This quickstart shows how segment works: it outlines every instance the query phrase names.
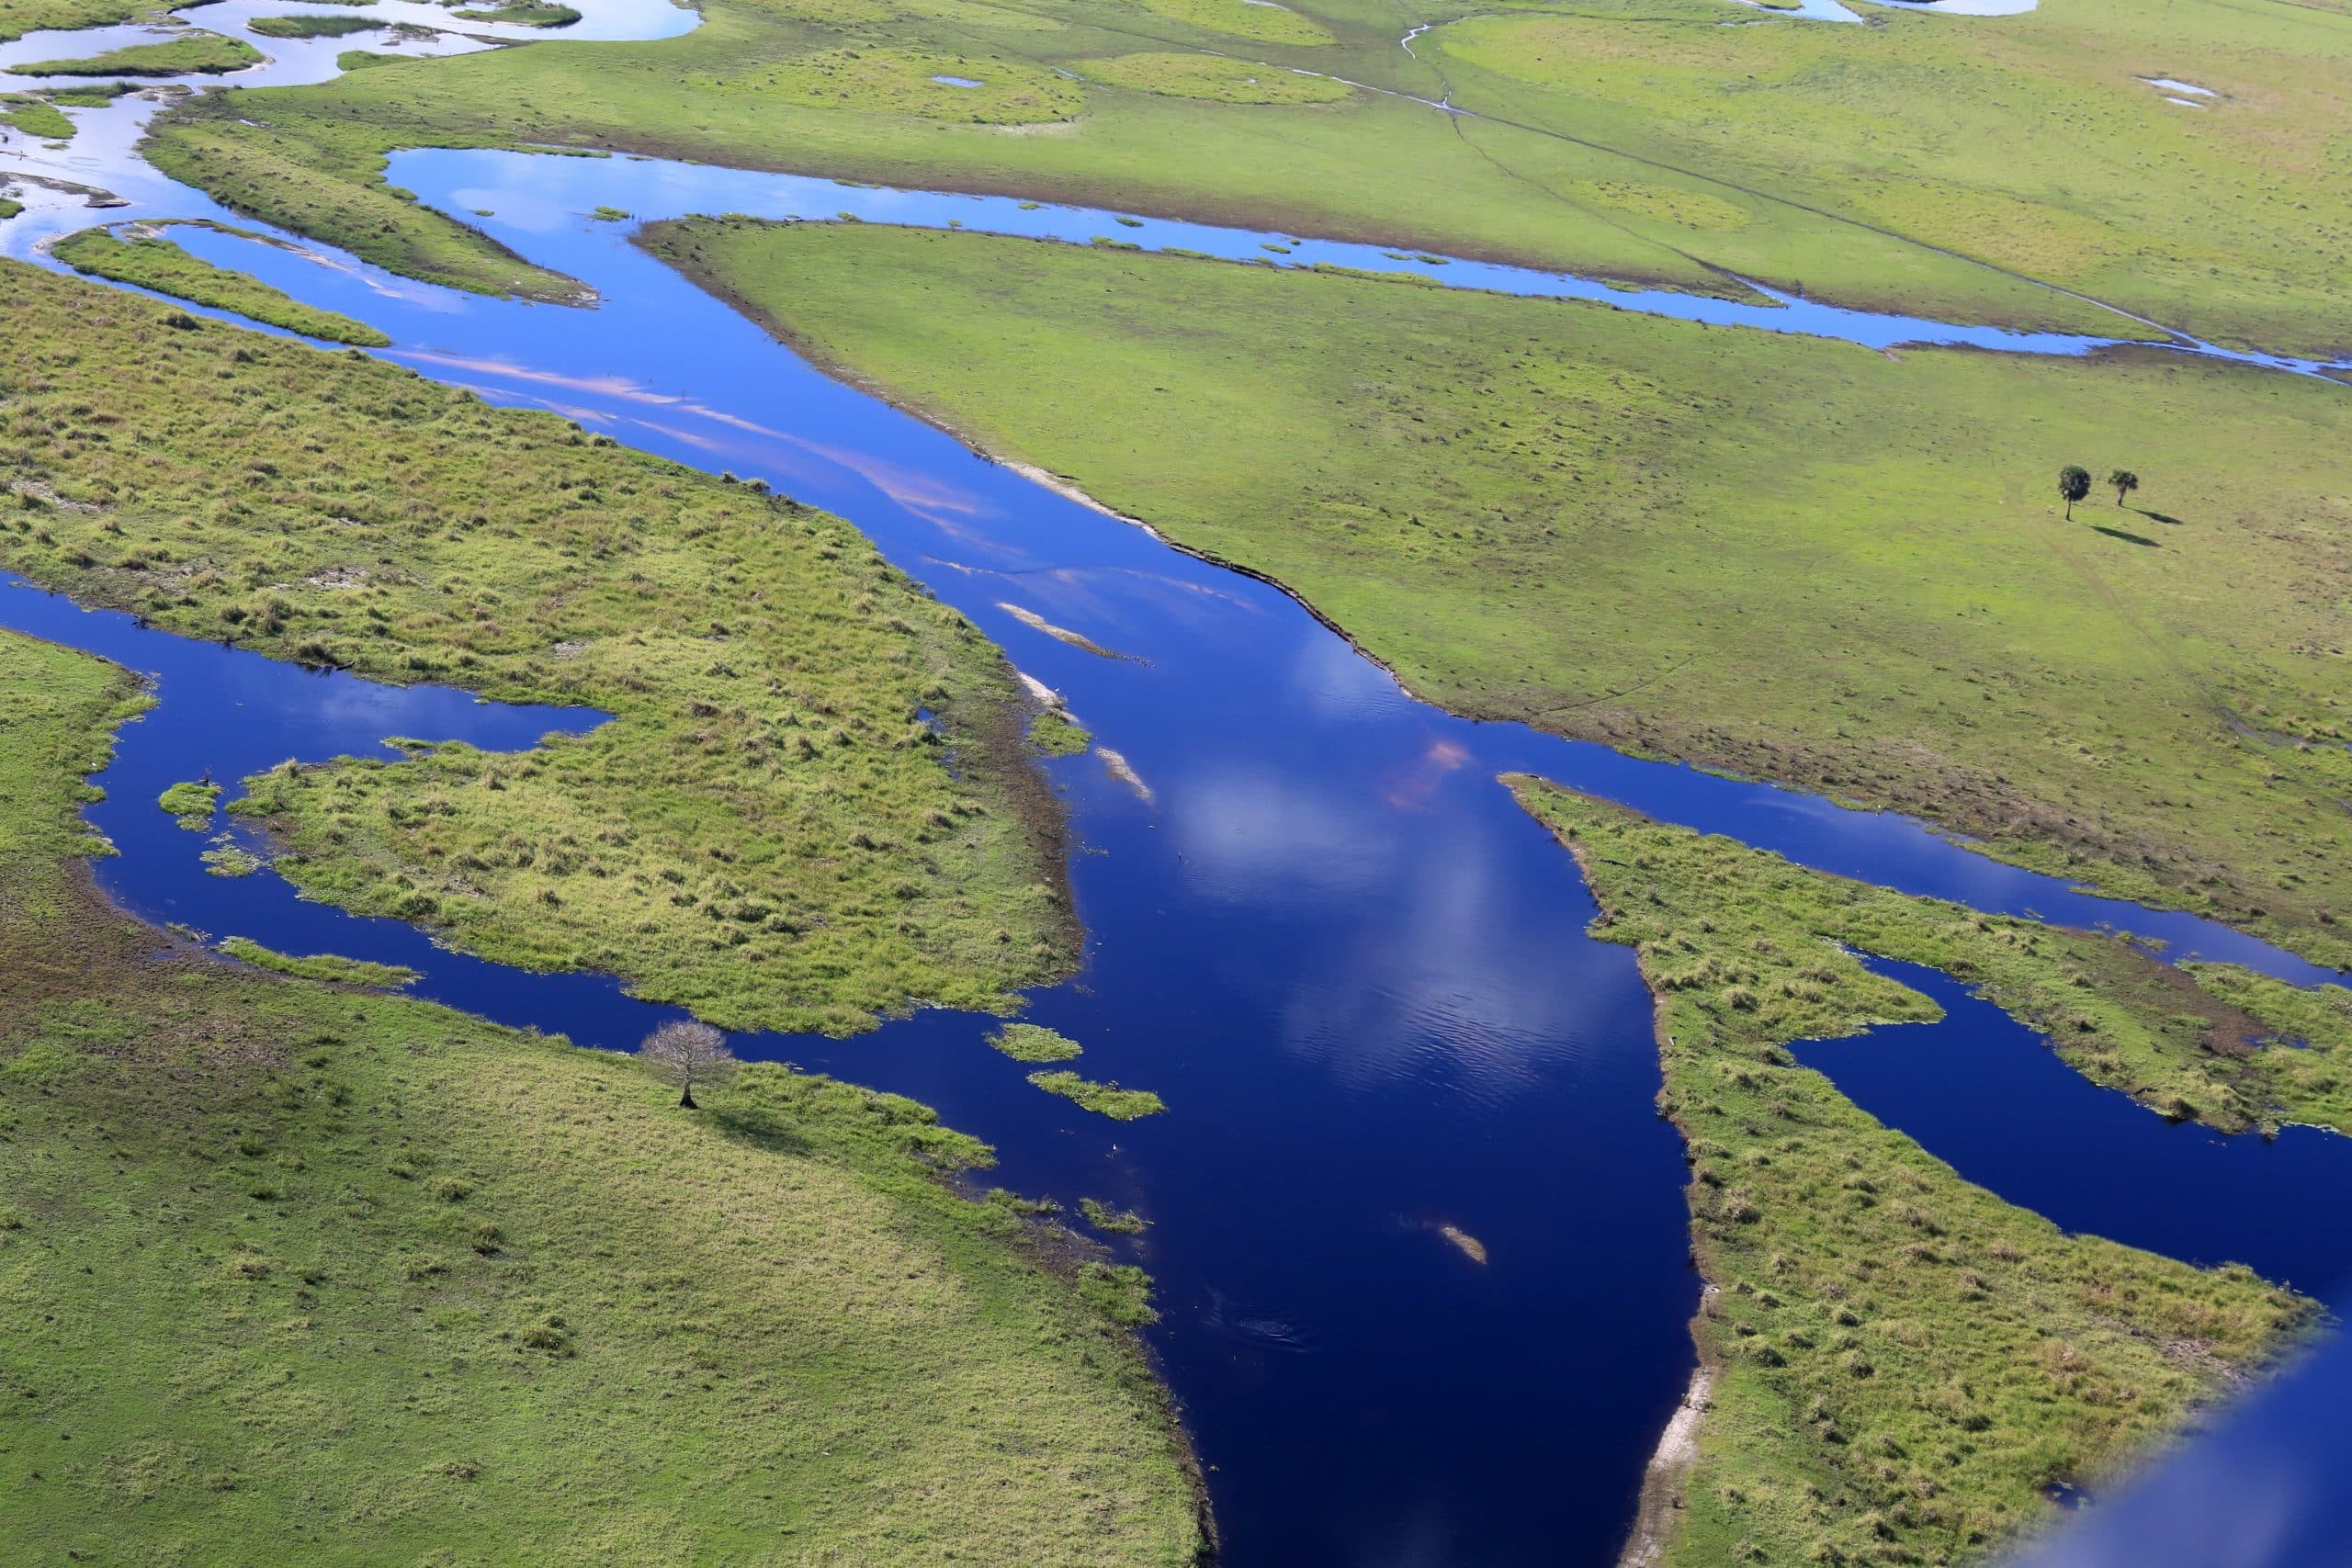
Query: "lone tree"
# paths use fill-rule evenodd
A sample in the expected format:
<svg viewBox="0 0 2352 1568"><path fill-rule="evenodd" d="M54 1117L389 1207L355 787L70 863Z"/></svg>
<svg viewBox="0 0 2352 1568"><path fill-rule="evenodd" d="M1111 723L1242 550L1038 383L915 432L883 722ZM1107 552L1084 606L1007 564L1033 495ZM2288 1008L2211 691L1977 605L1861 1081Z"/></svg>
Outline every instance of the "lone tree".
<svg viewBox="0 0 2352 1568"><path fill-rule="evenodd" d="M2067 465L2058 476L2058 490L2066 505L2066 515L2070 520L2072 505L2086 497L2090 491L2092 481L2089 472L2078 465Z"/></svg>
<svg viewBox="0 0 2352 1568"><path fill-rule="evenodd" d="M2112 470L2108 477L2107 483L2116 491L2118 507L2124 505L2127 496L2137 490L2140 484L2139 477L2131 470L2120 468Z"/></svg>
<svg viewBox="0 0 2352 1568"><path fill-rule="evenodd" d="M681 1086L681 1109L698 1110L693 1092L697 1086L721 1086L734 1076L739 1065L719 1031L700 1021L678 1021L662 1024L643 1041L639 1053L662 1080Z"/></svg>

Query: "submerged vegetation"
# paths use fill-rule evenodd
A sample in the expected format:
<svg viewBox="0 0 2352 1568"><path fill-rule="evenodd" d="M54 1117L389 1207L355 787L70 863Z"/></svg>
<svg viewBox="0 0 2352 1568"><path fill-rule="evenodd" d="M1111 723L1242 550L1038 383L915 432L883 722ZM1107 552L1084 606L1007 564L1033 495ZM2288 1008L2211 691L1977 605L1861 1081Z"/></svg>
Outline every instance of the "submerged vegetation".
<svg viewBox="0 0 2352 1568"><path fill-rule="evenodd" d="M239 810L266 819L286 850L277 865L313 897L434 926L485 956L545 968L600 967L723 1025L853 1032L918 1001L998 1010L1069 962L1056 808L1024 752L1011 670L964 617L931 600L840 520L615 446L546 414L503 412L391 367L196 321L167 306L8 263L0 361L0 487L21 503L0 513L0 561L37 581L148 615L165 627L392 681L450 680L495 698L591 705L614 722L518 755L422 746L406 761L289 765L255 781Z"/></svg>
<svg viewBox="0 0 2352 1568"><path fill-rule="evenodd" d="M108 910L74 863L93 843L74 815L119 721L147 702L129 676L96 660L0 631L0 1285L11 1328L0 1340L1 1532L15 1560L249 1561L259 1540L278 1558L420 1562L458 1541L481 1563L729 1561L978 1562L1174 1568L1195 1562L1202 1536L1177 1435L1124 1324L1147 1312L1140 1281L1055 1272L1030 1253L1018 1218L960 1197L938 1176L987 1164L990 1151L910 1101L771 1066L752 1066L698 1118L680 1118L643 1066L425 1005L223 965Z"/></svg>
<svg viewBox="0 0 2352 1568"><path fill-rule="evenodd" d="M92 228L67 237L51 247L52 255L79 271L238 314L311 337L359 346L384 346L391 341L381 332L346 317L305 305L267 284L198 258L156 231L137 231L127 240L104 228Z"/></svg>
<svg viewBox="0 0 2352 1568"><path fill-rule="evenodd" d="M1939 1562L1980 1553L2048 1517L2047 1488L2105 1477L2203 1404L2265 1365L2314 1307L2237 1266L2204 1270L2059 1228L1966 1182L1905 1136L1878 1124L1783 1049L1790 1041L1850 1034L1874 1022L1933 1018L1930 1000L1863 967L1840 942L1927 962L1984 961L1990 995L2016 1010L2015 987L2037 971L2064 987L2069 964L2053 931L2039 954L2014 921L1952 929L1952 909L1839 881L1537 781L1514 780L1521 801L1576 853L1602 910L1594 933L1634 948L1657 1002L1665 1110L1687 1140L1695 1257L1710 1286L1692 1330L1713 1382L1689 1469L1653 1477L1645 1519L1666 1520L1663 1563Z"/></svg>
<svg viewBox="0 0 2352 1568"><path fill-rule="evenodd" d="M1651 318L1590 306L961 233L699 219L653 228L649 243L810 352L988 448L1069 476L1109 507L1290 586L1434 702L1644 752L1683 757L1928 818L1998 855L2118 894L2209 912L2325 960L2352 963L2352 687L2343 680L2342 566L2352 527L2332 458L2352 443L2352 399L2327 382L2143 353L2087 361L1916 348L1889 356L1846 344ZM2067 527L2045 487L2064 455L2165 451L2165 512L2101 512L2098 530Z"/></svg>

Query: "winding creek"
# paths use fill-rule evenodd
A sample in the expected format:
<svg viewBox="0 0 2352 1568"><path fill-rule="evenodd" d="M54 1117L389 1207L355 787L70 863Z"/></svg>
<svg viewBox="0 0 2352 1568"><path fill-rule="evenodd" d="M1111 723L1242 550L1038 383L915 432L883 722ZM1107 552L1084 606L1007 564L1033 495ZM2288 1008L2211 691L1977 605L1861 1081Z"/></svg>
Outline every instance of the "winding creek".
<svg viewBox="0 0 2352 1568"><path fill-rule="evenodd" d="M1091 755L1049 764L1070 808L1084 973L1035 997L1031 1016L1084 1042L1088 1072L1164 1094L1169 1115L1113 1125L1031 1088L972 1015L926 1010L854 1041L758 1036L737 1048L914 1096L1002 1151L1001 1181L1022 1191L1136 1206L1153 1228L1122 1247L1157 1277L1165 1320L1149 1335L1198 1439L1231 1564L1607 1563L1629 1522L1645 1460L1689 1378L1698 1282L1689 1269L1679 1139L1656 1114L1651 1006L1629 952L1584 934L1594 911L1567 858L1494 781L1525 770L1827 869L1994 910L2131 931L2307 985L2326 972L2211 922L2098 898L1974 854L1908 820L1432 709L1284 595L1059 494L819 371L640 252L594 209L861 220L1120 242L1291 265L1331 264L1868 344L1941 342L2043 355L2090 352L2106 340L1956 327L1796 301L1734 302L1158 220L633 159L435 151L399 154L389 177L599 295L594 310L493 300L419 285L289 236L290 249L184 228L181 243L390 334L385 356L503 403L538 406L694 466L753 477L852 520L896 563L978 624L1132 767L1125 780ZM160 705L127 728L92 819L124 852L97 869L107 892L138 914L299 953L332 952L418 967L417 993L509 1023L622 1047L668 1016L600 975L529 975L438 948L413 928L300 902L277 877L207 875L205 847L153 805L169 783L367 750L392 733L509 748L598 715L488 705L440 687L396 690L171 636L5 581L0 622L153 672ZM2175 1128L2079 1078L2002 1015L1928 974L1948 1021L1805 1050L1865 1105L1995 1190L2071 1224L2201 1261L2239 1258L2317 1292L2335 1291L2352 1257L2332 1228L2246 1217L2352 1179L2352 1140L2293 1132L2271 1145ZM129 205L93 214L74 192L30 186L0 251L40 258L40 243L102 220L237 218L150 170L132 151L150 99L73 112L82 131L65 150L0 146L0 169L110 190ZM581 37L638 37L693 24L664 3L584 1ZM291 81L331 75L335 52L254 37ZM1978 1112L2018 1096L2048 1110L2050 1133L2026 1143ZM2222 1167L2237 1210L2170 1200ZM0 47L0 63L85 51L50 37ZM205 21L233 32L268 4L224 0ZM1039 618L1131 658L1102 659L1036 630ZM2095 1165L2115 1179L2094 1194L2068 1178ZM1450 1225L1484 1244L1484 1262L1447 1240Z"/></svg>

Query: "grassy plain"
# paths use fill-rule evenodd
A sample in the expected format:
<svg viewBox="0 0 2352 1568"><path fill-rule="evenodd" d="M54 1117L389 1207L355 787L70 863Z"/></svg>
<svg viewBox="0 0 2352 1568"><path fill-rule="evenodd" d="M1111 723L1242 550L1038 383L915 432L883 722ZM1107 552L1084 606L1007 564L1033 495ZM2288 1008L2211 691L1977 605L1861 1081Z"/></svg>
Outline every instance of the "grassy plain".
<svg viewBox="0 0 2352 1568"><path fill-rule="evenodd" d="M70 236L51 246L51 254L78 271L239 314L322 340L364 346L383 346L391 341L379 331L340 314L307 306L267 284L198 258L159 233L143 233L127 240L105 228L90 228Z"/></svg>
<svg viewBox="0 0 2352 1568"><path fill-rule="evenodd" d="M85 58L61 59L7 66L10 73L31 76L130 76L157 77L190 74L224 74L261 62L264 55L243 40L208 32L193 32L162 42L124 47Z"/></svg>
<svg viewBox="0 0 2352 1568"><path fill-rule="evenodd" d="M168 305L8 263L0 333L0 561L39 581L149 615L164 627L397 682L450 680L496 698L591 705L616 716L601 728L517 755L420 746L411 760L283 768L257 782L254 798L288 846L277 865L315 897L440 927L468 949L535 967L601 967L722 1024L853 1032L917 1002L1010 1009L1015 989L1061 972L1072 946L1055 807L1025 749L1012 671L967 621L927 597L842 521L585 435L552 415L503 412L390 366L194 320Z"/></svg>
<svg viewBox="0 0 2352 1568"><path fill-rule="evenodd" d="M560 145L623 150L888 183L983 190L1529 262L1709 291L1744 292L1721 267L1849 300L1988 319L2136 333L2122 318L1830 210L1712 177L1696 152L1687 163L1616 152L1608 135L1569 137L1538 127L1521 100L1547 98L1552 88L1498 77L1486 105L1503 118L1465 120L1413 100L1445 90L1438 70L1397 47L1408 20L1383 0L1325 0L1288 9L1229 0L1147 7L1116 0L944 0L892 7L872 0L714 0L697 30L657 44L542 44L357 74L327 85L190 101L160 122L151 152L159 166L232 204L395 268L461 287L566 297L566 282L533 271L450 220L399 200L381 185L382 156L394 147ZM1697 34L1728 18L1716 0L1680 0ZM2298 322L2298 337L2335 333L2340 315ZM1664 33L1650 19L1619 19L1632 40ZM1468 7L1450 6L1411 18L1444 22ZM978 91L932 82L933 74L983 82ZM1932 27L1951 19L1896 17L1888 25Z"/></svg>
<svg viewBox="0 0 2352 1568"><path fill-rule="evenodd" d="M632 1060L495 1028L444 1009L239 970L163 942L99 903L75 859L94 847L74 815L119 723L145 701L119 670L0 632L0 1291L11 1328L0 1344L0 1530L14 1562L366 1564L457 1560L485 1564L775 1562L1188 1564L1202 1539L1182 1457L1140 1358L1110 1314L1133 1310L1141 1286L1042 1268L1006 1209L965 1201L938 1178L986 1163L989 1152L910 1101L761 1065L694 1117Z"/></svg>
<svg viewBox="0 0 2352 1568"><path fill-rule="evenodd" d="M1602 911L1595 934L1634 947L1657 1001L1665 1109L1688 1142L1695 1257L1711 1288L1692 1328L1713 1384L1688 1471L1654 1482L1644 1515L1664 1536L1663 1563L1949 1562L1980 1555L2051 1517L2045 1487L2108 1478L2206 1402L2260 1369L2313 1308L2236 1266L2205 1271L2057 1227L1966 1182L1907 1137L1880 1125L1781 1048L1792 1040L1847 1035L1877 1021L1934 1018L1932 1001L1866 970L1829 938L1973 964L2009 1007L2026 976L2062 990L2079 954L2058 933L1955 923L1954 910L1794 871L1772 858L1531 780L1514 781L1522 800L1577 856Z"/></svg>
<svg viewBox="0 0 2352 1568"><path fill-rule="evenodd" d="M2213 912L2339 963L2351 961L2352 755L2346 607L2352 591L2352 504L2335 459L2352 444L2352 398L2327 383L2142 352L2092 362L1916 349L1887 355L1830 342L1645 318L1604 308L966 234L705 220L655 228L652 247L817 355L990 450L1040 464L1190 547L1273 575L1350 631L1420 694L1455 709L1719 765L1919 815L1982 840L1990 852L2129 896ZM2137 468L2146 482L2130 509L2100 500L2064 520L2051 481L2063 462Z"/></svg>

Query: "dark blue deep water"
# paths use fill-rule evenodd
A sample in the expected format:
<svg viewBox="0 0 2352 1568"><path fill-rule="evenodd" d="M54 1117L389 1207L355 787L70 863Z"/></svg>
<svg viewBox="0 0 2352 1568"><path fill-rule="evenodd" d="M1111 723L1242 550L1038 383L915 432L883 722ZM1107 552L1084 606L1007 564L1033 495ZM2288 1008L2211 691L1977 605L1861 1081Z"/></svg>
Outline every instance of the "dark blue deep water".
<svg viewBox="0 0 2352 1568"><path fill-rule="evenodd" d="M1697 1282L1688 1269L1679 1141L1657 1118L1650 1007L1628 952L1585 935L1593 909L1567 859L1494 781L1524 769L1829 869L1989 909L2129 930L2308 983L2315 968L2211 923L2097 899L1982 858L1905 820L1430 709L1274 589L1209 566L977 457L951 438L820 375L586 213L805 212L1090 236L1102 216L635 161L436 152L401 154L391 177L596 289L595 310L529 306L435 290L339 258L183 230L191 248L391 333L387 358L706 468L757 477L860 525L895 562L973 618L1134 768L1137 789L1089 756L1052 763L1078 840L1070 870L1089 942L1082 974L1035 997L1031 1015L1083 1041L1089 1074L1160 1091L1168 1115L1113 1125L1038 1091L980 1039L990 1020L928 1011L858 1039L744 1038L738 1049L913 1095L1002 1150L1004 1184L1071 1202L1088 1194L1141 1210L1154 1228L1121 1247L1156 1275L1166 1320L1150 1334L1198 1442L1235 1568L1609 1562L1628 1523L1645 1461L1688 1378ZM137 913L300 953L332 951L421 968L420 995L595 1045L629 1045L665 1016L605 976L526 975L437 948L411 929L300 903L277 877L212 878L153 796L201 771L228 783L282 760L368 750L388 734L514 747L597 715L495 707L445 690L393 691L176 638L7 584L0 620L153 673L161 706L128 728L93 819L125 852L98 868L106 889ZM2292 1194L2346 1191L2352 1141L2215 1142L2094 1089L1944 982L1951 1024L1806 1050L1871 1108L1995 1189L2065 1224L2194 1258L2237 1257L2312 1289L2330 1289L2348 1260L2331 1225L2284 1224ZM1759 309L1665 296L1657 310L1883 342L1966 333L1825 310L1749 321ZM130 165L112 172L134 215L220 216L201 198ZM1121 237L1236 254L1262 239L1155 221ZM1134 658L1106 660L1038 633L1005 607L1020 607ZM0 233L10 250L85 216L39 208ZM2051 1115L2030 1136L1979 1114L2023 1098ZM1569 295L1503 268L1479 283ZM1443 1238L1450 1224L1485 1245L1482 1265ZM2082 1173L2118 1161L2125 1178L2092 1191ZM2086 339L1987 345L2068 353Z"/></svg>

